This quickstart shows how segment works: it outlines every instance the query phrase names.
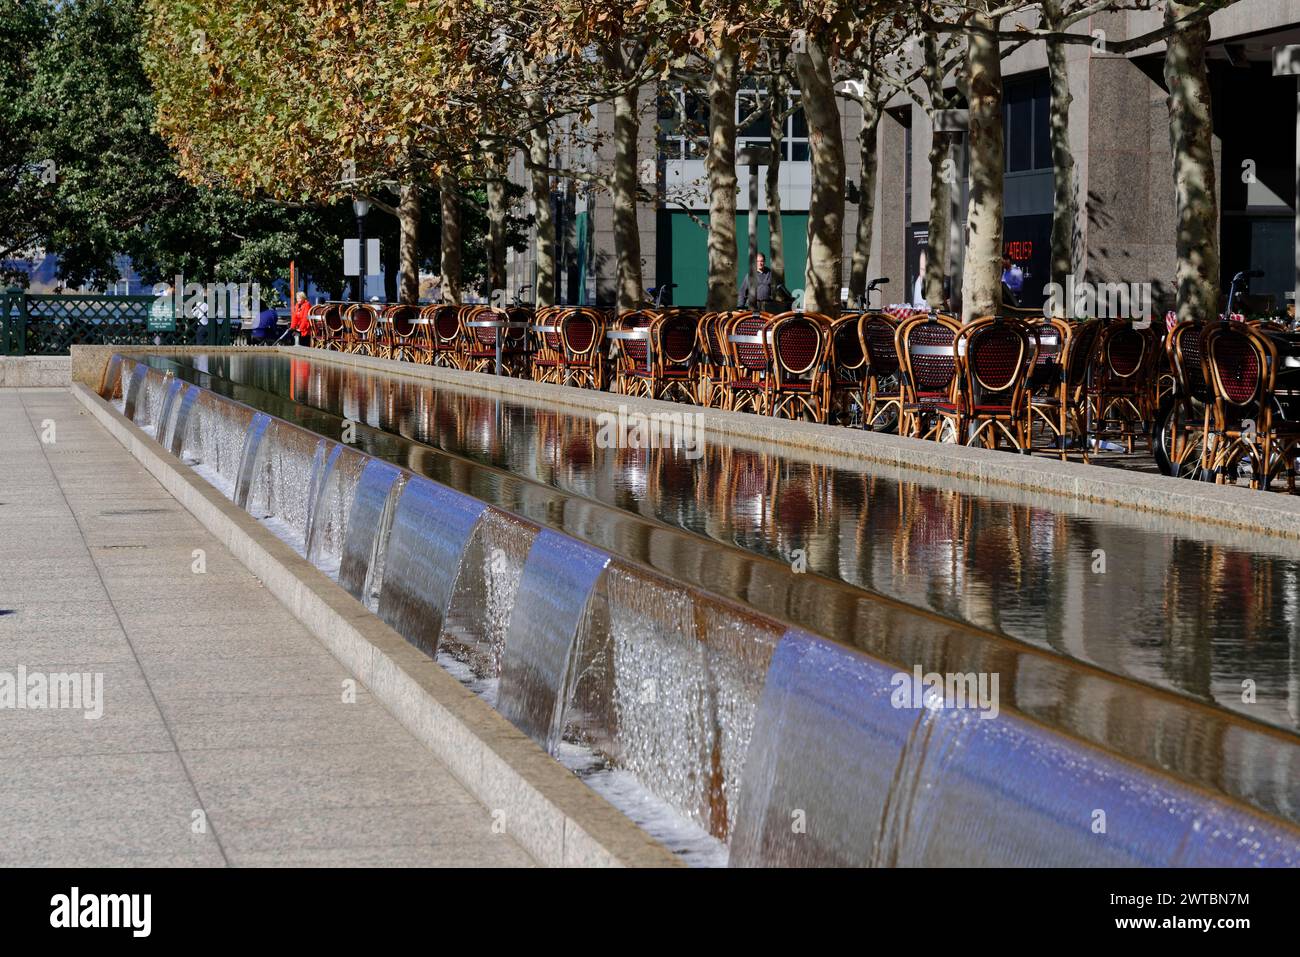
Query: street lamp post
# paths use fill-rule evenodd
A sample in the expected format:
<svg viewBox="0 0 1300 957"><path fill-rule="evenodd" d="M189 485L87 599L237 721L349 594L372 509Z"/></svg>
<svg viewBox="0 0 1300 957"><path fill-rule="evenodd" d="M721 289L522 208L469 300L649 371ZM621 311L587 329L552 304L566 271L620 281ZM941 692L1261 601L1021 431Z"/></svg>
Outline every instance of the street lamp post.
<svg viewBox="0 0 1300 957"><path fill-rule="evenodd" d="M771 161L770 146L748 143L736 155L736 165L747 165L749 173L748 206L748 237L749 289L756 290L755 262L757 253L757 219L759 199L758 184L758 174L760 166L768 166ZM758 311L759 303L755 297L755 311Z"/></svg>
<svg viewBox="0 0 1300 957"><path fill-rule="evenodd" d="M371 206L371 201L365 198L358 197L353 199L353 208L357 219L358 235L358 257L359 261L357 285L358 289L357 301L365 301L367 268L364 220Z"/></svg>

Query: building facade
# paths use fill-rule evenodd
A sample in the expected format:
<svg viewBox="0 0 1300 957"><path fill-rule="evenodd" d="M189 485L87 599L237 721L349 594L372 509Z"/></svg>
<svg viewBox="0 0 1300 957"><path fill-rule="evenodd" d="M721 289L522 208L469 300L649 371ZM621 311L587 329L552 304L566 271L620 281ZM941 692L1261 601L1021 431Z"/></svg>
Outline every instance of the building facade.
<svg viewBox="0 0 1300 957"><path fill-rule="evenodd" d="M1092 42L1066 46L1072 100L1069 121L1078 217L1075 235L1076 276L1100 283L1150 283L1158 303L1170 298L1175 264L1176 221L1162 41L1124 55L1107 53L1105 44L1144 35L1162 25L1159 10L1097 14L1072 29ZM1262 301L1283 306L1295 286L1297 162L1296 145L1297 80L1273 75L1273 49L1300 42L1300 0L1242 0L1211 16L1210 67L1223 287L1238 270L1261 269L1250 290ZM638 204L644 286L676 285L664 299L679 305L703 305L706 290L708 201L702 149L682 126L706 120L700 100L679 88L648 86L642 90L640 151L646 200ZM1048 276L1054 178L1048 131L1049 93L1045 44L1034 41L1004 56L1005 251L1024 271L1023 304L1041 305ZM928 114L908 96L900 95L888 104L877 135L878 167L869 276L891 279L873 305L908 301L928 232L931 128ZM561 274L557 301L610 306L615 300L615 263L609 191L574 179L556 179L553 199ZM792 290L803 286L810 169L803 116L796 112L786 122L780 176L786 283ZM597 172L612 168L612 106L600 104L586 130L564 129L558 163ZM847 182L857 184L860 167L861 110L850 99L840 99ZM964 188L955 188L948 274L955 289L960 287L966 198ZM748 270L749 168L738 166L738 274ZM533 282L532 251L510 257L511 291ZM846 206L844 237L845 288L861 203ZM765 190L758 189L758 249L769 249ZM737 105L738 120L752 115L757 89L744 84ZM739 132L737 146L769 140L765 122ZM950 156L964 187L965 143L958 135ZM525 183L521 157L512 174Z"/></svg>

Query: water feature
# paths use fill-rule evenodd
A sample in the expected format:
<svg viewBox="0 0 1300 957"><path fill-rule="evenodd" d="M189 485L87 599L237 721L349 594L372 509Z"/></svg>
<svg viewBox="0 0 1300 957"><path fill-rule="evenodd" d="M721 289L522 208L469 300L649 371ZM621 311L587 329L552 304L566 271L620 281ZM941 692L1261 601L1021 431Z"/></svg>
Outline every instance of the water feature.
<svg viewBox="0 0 1300 957"><path fill-rule="evenodd" d="M165 395L161 404L156 431L158 441L166 447L170 447L170 439L169 428L172 424L177 399L186 386L182 380L172 377L168 381Z"/></svg>
<svg viewBox="0 0 1300 957"><path fill-rule="evenodd" d="M1300 846L1284 835L1259 833L1252 817L1236 807L1214 803L1189 787L1148 779L1128 765L1064 737L1047 737L1015 715L984 718L979 710L954 707L954 700L942 694L896 706L902 682L893 669L793 629L776 649L760 703L731 852L731 865L853 865L866 862L879 866L1005 865L1030 866L1197 866L1213 860L1222 866L1300 865Z"/></svg>
<svg viewBox="0 0 1300 957"><path fill-rule="evenodd" d="M123 413L129 419L136 421L137 409L149 369L144 364L136 364L132 369L124 395L124 402Z"/></svg>
<svg viewBox="0 0 1300 957"><path fill-rule="evenodd" d="M190 382L200 423L185 441L185 458L232 495L248 435L258 413L272 416L250 484L249 510L288 527L287 539L327 571L337 555L339 578L468 684L633 817L654 799L707 840L729 843L732 864L1099 863L1295 863L1300 845L1300 754L1295 735L1006 637L904 605L663 522L663 509L626 510L520 477L529 467L512 453L512 471L481 464L373 426L356 426L355 447L336 444L345 426L338 417L186 365L149 360ZM915 668L1002 678L996 718L972 709L894 706L894 678ZM935 507L925 525L900 528L886 498L872 498L873 520L907 540L902 559L933 562L952 528L970 527L971 513ZM824 475L799 499L741 455L740 485L753 478L762 498L773 488L792 541L809 541L799 524L823 512L834 486ZM514 442L530 438L517 415L503 406L473 426ZM384 421L375 408L419 401L394 385L384 403L352 405L355 421ZM668 465L626 473L652 503ZM465 429L457 402L426 407L430 421ZM1022 576L1010 553L980 540L981 557ZM1107 810L1107 840L1094 831L1098 809ZM584 447L579 428L567 454L579 458Z"/></svg>
<svg viewBox="0 0 1300 957"><path fill-rule="evenodd" d="M176 409L170 431L164 444L174 456L180 457L182 453L193 406L201 391L198 387L191 385L186 385L185 390Z"/></svg>
<svg viewBox="0 0 1300 957"><path fill-rule="evenodd" d="M249 494L264 436L272 419L264 413L258 412L253 415L252 421L246 431L237 469L234 494L234 502L242 508L247 508Z"/></svg>
<svg viewBox="0 0 1300 957"><path fill-rule="evenodd" d="M405 478L400 469L383 462L371 459L365 462L348 516L346 537L342 552L338 582L354 596L367 604L374 596L374 585L382 583L382 569L377 567L392 519L394 502L400 494Z"/></svg>
<svg viewBox="0 0 1300 957"><path fill-rule="evenodd" d="M570 682L572 652L593 591L610 559L608 554L545 528L541 530L532 543L517 594L501 668L500 705L503 714L553 755L558 747Z"/></svg>
<svg viewBox="0 0 1300 957"><path fill-rule="evenodd" d="M99 388L99 393L106 398L113 399L120 395L121 381L121 369L123 360L121 355L114 353L105 367Z"/></svg>
<svg viewBox="0 0 1300 957"><path fill-rule="evenodd" d="M313 454L305 505L306 514L303 529L303 549L305 555L310 556L314 528L323 488L341 451L341 447L322 438L317 441Z"/></svg>
<svg viewBox="0 0 1300 957"><path fill-rule="evenodd" d="M436 654L447 607L461 568L462 555L480 517L487 508L485 503L426 480L414 478L407 482L398 500L386 551L386 582L379 595L378 616L413 644L432 656Z"/></svg>

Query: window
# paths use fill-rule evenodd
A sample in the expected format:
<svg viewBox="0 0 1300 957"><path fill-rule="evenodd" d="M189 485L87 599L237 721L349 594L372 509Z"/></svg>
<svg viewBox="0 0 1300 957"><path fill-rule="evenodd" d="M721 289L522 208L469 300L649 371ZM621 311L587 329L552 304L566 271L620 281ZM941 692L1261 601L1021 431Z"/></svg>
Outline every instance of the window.
<svg viewBox="0 0 1300 957"><path fill-rule="evenodd" d="M742 149L748 141L763 145L770 145L771 123L771 112L765 108L747 125L742 125L746 119L768 103L766 85L755 78L749 78L742 83L737 95L737 150ZM807 125L802 110L797 108L799 95L797 91L790 91L780 111L784 114L792 106L796 107L785 119L782 131L782 156L784 160L807 161L809 157Z"/></svg>
<svg viewBox="0 0 1300 957"><path fill-rule="evenodd" d="M1045 72L1036 76L1010 79L1004 83L1003 117L1005 144L1005 168L1007 172L1021 172L1051 168L1050 131L1049 107L1050 103L1049 79Z"/></svg>
<svg viewBox="0 0 1300 957"><path fill-rule="evenodd" d="M659 131L660 152L665 159L671 160L703 158L706 152L705 144L708 126L708 102L702 95L676 87L661 87L658 99L657 119Z"/></svg>
<svg viewBox="0 0 1300 957"><path fill-rule="evenodd" d="M660 88L657 105L657 118L661 156L666 160L703 159L707 152L709 109L705 93L665 86ZM736 102L737 150L741 149L748 143L770 144L771 116L767 109L766 90L757 80L751 78L741 83ZM802 110L795 108L784 121L782 158L795 161L807 161L809 157L807 126ZM782 113L798 102L798 92L791 92Z"/></svg>

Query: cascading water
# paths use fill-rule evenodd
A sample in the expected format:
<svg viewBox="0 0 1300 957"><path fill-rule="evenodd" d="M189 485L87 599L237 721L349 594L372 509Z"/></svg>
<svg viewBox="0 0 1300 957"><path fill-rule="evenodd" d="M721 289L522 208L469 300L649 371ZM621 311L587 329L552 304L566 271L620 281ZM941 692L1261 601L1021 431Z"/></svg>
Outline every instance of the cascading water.
<svg viewBox="0 0 1300 957"><path fill-rule="evenodd" d="M106 367L102 377L98 394L105 399L110 401L116 398L120 390L123 359L122 355L114 353Z"/></svg>
<svg viewBox="0 0 1300 957"><path fill-rule="evenodd" d="M365 463L365 456L337 444L326 456L309 522L308 533L304 540L304 556L317 567L334 568L336 578L343 561L343 548L347 540L347 518Z"/></svg>
<svg viewBox="0 0 1300 957"><path fill-rule="evenodd" d="M253 417L253 410L224 400L208 390L200 389L192 415L197 421L186 441L184 452L201 464L205 473L222 488L224 494L233 495L243 454L248 429Z"/></svg>
<svg viewBox="0 0 1300 957"><path fill-rule="evenodd" d="M462 556L478 521L487 507L485 503L423 479L413 478L406 485L396 506L386 552L384 582L378 605L378 616L414 645L432 656L436 654L445 614L461 565Z"/></svg>
<svg viewBox="0 0 1300 957"><path fill-rule="evenodd" d="M604 628L586 628L575 656L573 695L567 711L565 737L585 741L620 767L630 770L651 789L716 837L726 839L741 778L755 709L772 649L782 629L741 615L709 597L615 559L602 580Z"/></svg>
<svg viewBox="0 0 1300 957"><path fill-rule="evenodd" d="M250 479L247 509L253 514L280 523L299 549L305 539L311 506L312 484L316 481L318 460L323 460L325 440L273 418L264 435Z"/></svg>
<svg viewBox="0 0 1300 957"><path fill-rule="evenodd" d="M177 398L184 389L185 383L180 379L173 377L168 380L166 392L161 405L155 428L155 437L159 443L169 447L169 437L168 430L173 418Z"/></svg>
<svg viewBox="0 0 1300 957"><path fill-rule="evenodd" d="M235 480L234 497L235 504L243 508L247 508L250 490L264 438L271 420L265 413L258 412L254 414L251 422L245 433Z"/></svg>
<svg viewBox="0 0 1300 957"><path fill-rule="evenodd" d="M179 458L181 457L186 439L193 407L201 391L197 386L187 385L184 392L179 401L166 445L170 452Z"/></svg>
<svg viewBox="0 0 1300 957"><path fill-rule="evenodd" d="M947 692L923 693L914 676L792 628L776 649L759 706L731 848L731 866L975 866L1016 865L1179 866L1214 861L1228 865L1297 865L1300 849L1289 836L1261 833L1251 815L1211 801L1193 789L1168 781L1155 786L1128 764L1065 737L1048 737L1022 718L962 706ZM1099 832L1097 810L1102 809L1110 823Z"/></svg>
<svg viewBox="0 0 1300 957"><path fill-rule="evenodd" d="M529 551L538 531L536 526L494 509L488 509L479 520L461 559L461 569L444 618L440 652L469 667L475 678L494 682L499 674L511 615Z"/></svg>
<svg viewBox="0 0 1300 957"><path fill-rule="evenodd" d="M123 413L128 420L135 421L137 412L137 408L147 376L149 369L144 363L136 363L132 369L124 397Z"/></svg>
<svg viewBox="0 0 1300 957"><path fill-rule="evenodd" d="M558 747L569 682L572 652L591 594L610 560L609 554L544 528L532 543L517 596L504 650L498 705L504 716L554 755Z"/></svg>
<svg viewBox="0 0 1300 957"><path fill-rule="evenodd" d="M374 567L377 554L386 534L385 517L391 522L392 509L391 505L395 492L400 492L400 483L405 476L396 466L372 459L366 461L348 514L347 531L342 553L338 582L353 596L366 603L370 597L370 587L374 582Z"/></svg>
<svg viewBox="0 0 1300 957"><path fill-rule="evenodd" d="M313 456L310 483L308 487L306 506L306 520L303 532L304 554L310 554L316 515L323 488L342 448L322 438L317 443Z"/></svg>

